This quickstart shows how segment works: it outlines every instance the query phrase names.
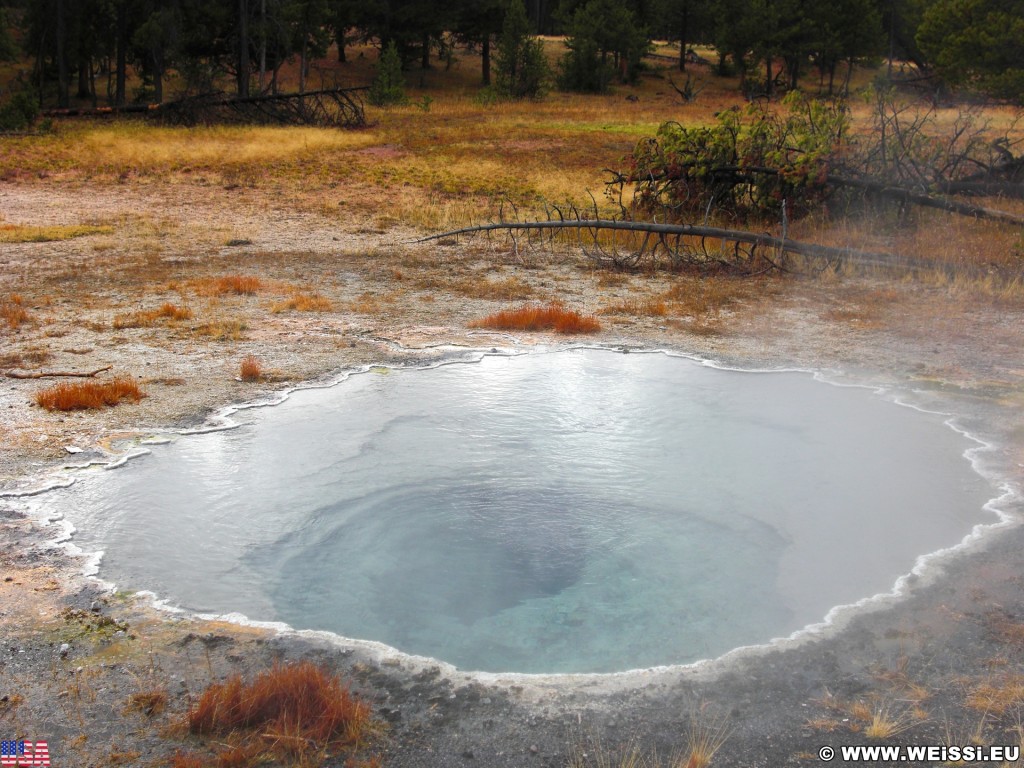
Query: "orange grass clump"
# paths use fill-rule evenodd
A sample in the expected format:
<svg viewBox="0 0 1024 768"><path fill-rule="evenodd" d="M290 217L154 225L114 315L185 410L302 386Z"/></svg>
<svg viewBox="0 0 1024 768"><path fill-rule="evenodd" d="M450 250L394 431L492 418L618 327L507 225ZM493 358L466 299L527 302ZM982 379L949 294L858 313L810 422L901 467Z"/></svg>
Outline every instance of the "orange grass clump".
<svg viewBox="0 0 1024 768"><path fill-rule="evenodd" d="M333 310L333 301L319 294L294 293L288 300L272 304L271 310L274 314L292 310L302 312L327 312Z"/></svg>
<svg viewBox="0 0 1024 768"><path fill-rule="evenodd" d="M539 305L528 305L515 309L501 311L471 323L469 327L502 330L521 330L530 331L553 330L559 333L568 334L596 333L602 328L597 319L591 316L585 316L573 310L569 310L556 303L545 306Z"/></svg>
<svg viewBox="0 0 1024 768"><path fill-rule="evenodd" d="M263 284L259 277L248 275L234 274L222 276L218 278L202 278L189 281L189 285L200 295L207 296L222 296L226 294L247 295L254 295L263 289Z"/></svg>
<svg viewBox="0 0 1024 768"><path fill-rule="evenodd" d="M137 401L147 396L132 378L125 376L115 378L108 382L61 383L36 393L35 400L38 405L50 411L65 411L95 409L117 405L123 400Z"/></svg>
<svg viewBox="0 0 1024 768"><path fill-rule="evenodd" d="M261 281L258 277L241 275L236 274L222 277L216 282L216 293L221 294L233 293L240 295L252 295L257 293L262 287Z"/></svg>
<svg viewBox="0 0 1024 768"><path fill-rule="evenodd" d="M187 714L187 726L193 734L222 736L247 734L246 741L251 745L260 744L266 753L285 759L299 759L331 749L361 747L376 728L369 705L356 699L338 678L310 662L276 666L245 684L237 674L223 683L211 684Z"/></svg>
<svg viewBox="0 0 1024 768"><path fill-rule="evenodd" d="M243 381L249 382L258 381L262 374L262 364L256 356L249 355L242 359L240 370L240 376Z"/></svg>
<svg viewBox="0 0 1024 768"><path fill-rule="evenodd" d="M206 758L192 753L183 753L178 750L171 758L169 764L170 768L208 768L209 762Z"/></svg>
<svg viewBox="0 0 1024 768"><path fill-rule="evenodd" d="M161 319L176 321L191 319L193 315L191 310L187 307L180 307L172 303L168 302L157 309L144 311L139 311L134 313L115 316L112 324L113 328L118 329L137 327L147 327L151 326Z"/></svg>
<svg viewBox="0 0 1024 768"><path fill-rule="evenodd" d="M23 298L17 294L12 294L8 299L0 302L0 319L7 324L9 328L13 330L18 328L21 324L29 320L29 314L23 305Z"/></svg>

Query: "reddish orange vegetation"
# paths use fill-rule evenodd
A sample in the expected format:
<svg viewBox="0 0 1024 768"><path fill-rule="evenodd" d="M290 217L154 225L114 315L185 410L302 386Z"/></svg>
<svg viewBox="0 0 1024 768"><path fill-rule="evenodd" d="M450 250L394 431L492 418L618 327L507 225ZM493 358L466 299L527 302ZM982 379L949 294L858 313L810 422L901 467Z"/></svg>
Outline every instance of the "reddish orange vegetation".
<svg viewBox="0 0 1024 768"><path fill-rule="evenodd" d="M172 757L170 761L170 768L209 768L209 761L201 756L190 753L185 753L177 752Z"/></svg>
<svg viewBox="0 0 1024 768"><path fill-rule="evenodd" d="M239 675L210 686L187 714L187 726L193 734L237 737L246 732L244 743L223 754L229 764L244 753L253 754L244 747L258 745L264 756L291 761L302 761L332 749L361 747L376 729L369 705L356 699L338 677L309 662L287 665L279 665L259 675L251 683L244 683Z"/></svg>
<svg viewBox="0 0 1024 768"><path fill-rule="evenodd" d="M521 330L530 331L551 330L566 334L595 333L601 329L600 323L593 316L585 316L573 310L569 310L558 304L550 304L546 306L536 305L528 305L515 309L501 311L471 323L469 327L474 327L501 330Z"/></svg>
<svg viewBox="0 0 1024 768"><path fill-rule="evenodd" d="M102 408L106 406L114 406L125 400L136 402L147 396L131 377L121 376L106 382L61 383L39 392L35 395L35 403L50 411L66 411Z"/></svg>
<svg viewBox="0 0 1024 768"><path fill-rule="evenodd" d="M232 274L219 277L211 277L189 280L187 284L200 296L222 296L226 294L247 295L255 295L265 287L259 277L251 275Z"/></svg>
<svg viewBox="0 0 1024 768"><path fill-rule="evenodd" d="M7 324L9 328L16 329L23 323L29 320L29 314L23 305L23 298L17 294L13 294L6 300L0 301L0 319Z"/></svg>
<svg viewBox="0 0 1024 768"><path fill-rule="evenodd" d="M148 327L154 324L158 319L167 319L177 321L193 318L192 311L187 307L181 307L169 302L156 309L115 316L112 324L115 329L135 327Z"/></svg>
<svg viewBox="0 0 1024 768"><path fill-rule="evenodd" d="M242 360L240 372L240 376L243 381L250 382L259 380L262 374L262 365L258 358L253 355L248 355Z"/></svg>
<svg viewBox="0 0 1024 768"><path fill-rule="evenodd" d="M223 294L232 293L240 295L252 295L257 293L262 287L261 281L258 277L235 274L222 277L217 280L215 286L215 290L217 294Z"/></svg>

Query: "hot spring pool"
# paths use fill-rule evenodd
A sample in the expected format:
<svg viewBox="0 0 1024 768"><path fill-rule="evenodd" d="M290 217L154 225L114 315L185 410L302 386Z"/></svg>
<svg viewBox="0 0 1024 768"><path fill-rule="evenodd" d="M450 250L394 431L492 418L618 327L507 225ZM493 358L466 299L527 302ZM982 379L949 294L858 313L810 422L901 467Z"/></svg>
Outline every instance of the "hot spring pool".
<svg viewBox="0 0 1024 768"><path fill-rule="evenodd" d="M436 657L464 669L527 672L604 672L698 660L785 635L823 619L832 607L890 590L922 554L956 544L978 524L995 521L981 508L995 493L963 455L977 444L945 425L943 417L900 406L866 389L827 385L804 373L753 373L719 370L676 356L582 349L484 359L425 370L374 369L331 388L298 391L278 407L248 410L241 428L182 437L112 471L84 471L74 486L46 494L46 505L65 514L82 549L105 551L99 575L132 589L149 589L183 607L202 612L229 612L386 643L408 653Z"/></svg>

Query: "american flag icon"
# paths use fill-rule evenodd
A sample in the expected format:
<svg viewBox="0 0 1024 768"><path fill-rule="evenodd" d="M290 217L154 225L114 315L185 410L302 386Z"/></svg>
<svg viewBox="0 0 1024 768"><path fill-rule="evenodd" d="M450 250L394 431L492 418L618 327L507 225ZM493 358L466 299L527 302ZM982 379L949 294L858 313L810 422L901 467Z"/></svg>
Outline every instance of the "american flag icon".
<svg viewBox="0 0 1024 768"><path fill-rule="evenodd" d="M38 767L47 768L51 766L47 741L2 740L0 744L0 766L15 768L34 768Z"/></svg>

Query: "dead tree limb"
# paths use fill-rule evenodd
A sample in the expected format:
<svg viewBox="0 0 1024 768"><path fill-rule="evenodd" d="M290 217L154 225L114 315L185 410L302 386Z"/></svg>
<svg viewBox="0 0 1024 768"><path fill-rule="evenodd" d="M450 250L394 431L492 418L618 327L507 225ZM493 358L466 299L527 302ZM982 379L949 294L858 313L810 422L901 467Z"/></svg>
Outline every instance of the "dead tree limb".
<svg viewBox="0 0 1024 768"><path fill-rule="evenodd" d="M775 249L779 252L791 253L828 261L853 260L865 265L902 268L918 268L937 265L927 262L883 253L825 246L745 231L699 225L671 224L596 219L562 221L508 222L487 224L456 229L414 240L413 243L421 243L459 235L479 232L533 230L613 230L718 239L739 244Z"/></svg>
<svg viewBox="0 0 1024 768"><path fill-rule="evenodd" d="M95 377L100 373L110 370L113 366L109 365L89 372L42 371L44 372L25 373L14 371L5 372L6 377L16 379L38 379L52 377L66 377L89 378Z"/></svg>

